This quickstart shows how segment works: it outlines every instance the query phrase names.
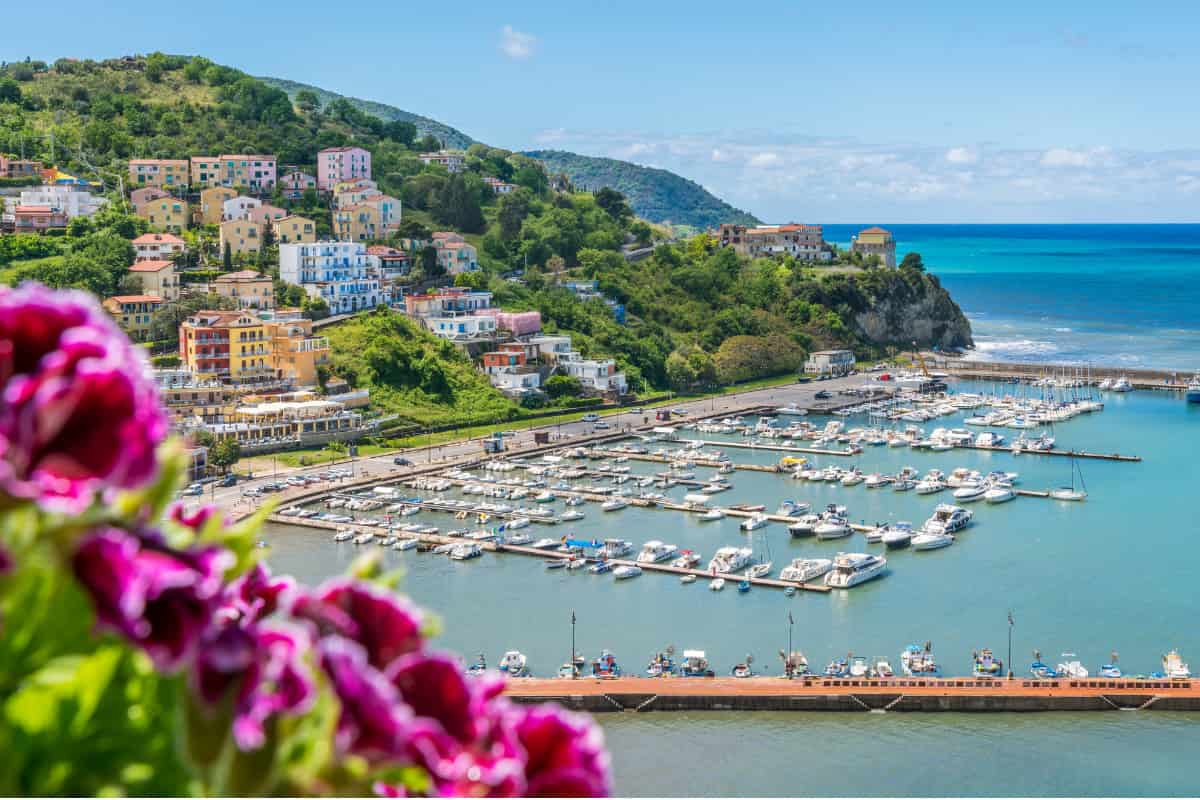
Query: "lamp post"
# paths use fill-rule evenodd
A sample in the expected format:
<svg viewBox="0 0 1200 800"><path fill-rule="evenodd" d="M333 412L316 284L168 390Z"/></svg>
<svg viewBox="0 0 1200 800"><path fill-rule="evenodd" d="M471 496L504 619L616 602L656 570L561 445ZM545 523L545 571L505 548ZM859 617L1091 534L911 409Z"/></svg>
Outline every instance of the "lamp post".
<svg viewBox="0 0 1200 800"><path fill-rule="evenodd" d="M1012 668L1012 635L1014 623L1013 615L1011 610L1009 610L1008 615L1008 679L1012 680L1014 676Z"/></svg>
<svg viewBox="0 0 1200 800"><path fill-rule="evenodd" d="M785 671L786 677L790 679L792 676L792 671L793 667L790 659L792 651L793 633L794 620L791 612L789 609L788 620L788 644L787 653L785 659Z"/></svg>
<svg viewBox="0 0 1200 800"><path fill-rule="evenodd" d="M570 666L570 673L573 679L578 677L575 666L575 637L576 615L573 609L571 615L571 647L568 662Z"/></svg>

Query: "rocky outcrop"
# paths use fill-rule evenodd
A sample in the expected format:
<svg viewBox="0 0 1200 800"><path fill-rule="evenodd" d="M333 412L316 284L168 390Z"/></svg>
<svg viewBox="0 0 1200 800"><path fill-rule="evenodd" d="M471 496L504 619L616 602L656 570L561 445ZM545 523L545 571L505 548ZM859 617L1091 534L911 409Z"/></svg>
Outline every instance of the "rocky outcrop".
<svg viewBox="0 0 1200 800"><path fill-rule="evenodd" d="M873 344L911 347L914 343L923 348L965 348L973 345L971 325L959 307L934 276L920 273L905 275L897 271L889 271L887 280L869 287L866 306L853 312L853 323L861 335Z"/></svg>

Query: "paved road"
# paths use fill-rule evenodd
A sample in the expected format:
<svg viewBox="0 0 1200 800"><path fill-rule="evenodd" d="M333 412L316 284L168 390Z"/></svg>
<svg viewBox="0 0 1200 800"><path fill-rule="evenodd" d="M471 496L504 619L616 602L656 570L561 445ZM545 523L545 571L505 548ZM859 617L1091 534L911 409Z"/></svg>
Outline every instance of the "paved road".
<svg viewBox="0 0 1200 800"><path fill-rule="evenodd" d="M341 484L366 477L379 478L400 477L417 469L479 456L482 451L481 438L402 450L403 455L415 464L411 467L400 467L392 462L397 453L361 457L335 462L334 467L351 470L350 477L254 498L242 495L246 489L298 475L315 476L330 469L328 462L302 467L280 467L241 481L235 486L223 488L209 483L203 496L182 498L192 507L206 502L237 512L244 512L257 507L268 498L278 498L283 502L290 496L316 489L334 489ZM698 400L681 401L669 407L686 409L690 415L718 414L756 405L784 405L792 403L808 408L822 405L813 395L822 390L835 393L834 400L846 400L836 395L840 389L861 387L870 380L869 376L858 375L812 383L782 385ZM511 449L533 446L533 431L549 431L553 442L564 443L595 434L626 430L654 422L655 410L638 408L604 416L602 421L609 426L606 430L583 420L514 430L514 436L506 437L506 445ZM258 457L259 464L270 457Z"/></svg>

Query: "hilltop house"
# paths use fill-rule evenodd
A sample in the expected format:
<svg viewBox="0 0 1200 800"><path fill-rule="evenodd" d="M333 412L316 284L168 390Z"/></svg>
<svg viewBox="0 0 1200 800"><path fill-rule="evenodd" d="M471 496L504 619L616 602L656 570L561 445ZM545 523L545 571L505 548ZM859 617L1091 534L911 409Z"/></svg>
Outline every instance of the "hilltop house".
<svg viewBox="0 0 1200 800"><path fill-rule="evenodd" d="M135 250L135 257L137 261L149 260L153 261L164 260L172 260L186 254L187 248L184 240L170 233L146 233L132 240L132 244Z"/></svg>
<svg viewBox="0 0 1200 800"><path fill-rule="evenodd" d="M127 163L131 186L149 186L186 189L190 181L189 161L185 159L132 159Z"/></svg>
<svg viewBox="0 0 1200 800"><path fill-rule="evenodd" d="M824 243L822 226L791 223L784 225L761 226L750 228L742 225L721 224L718 234L719 244L724 247L732 247L739 255L754 258L781 255L788 255L804 261L826 261L832 259L832 250Z"/></svg>
<svg viewBox="0 0 1200 800"><path fill-rule="evenodd" d="M324 299L333 314L349 313L374 307L382 301L379 279L368 263L365 245L360 242L325 241L312 243L288 243L279 245L280 279L302 287L310 297Z"/></svg>
<svg viewBox="0 0 1200 800"><path fill-rule="evenodd" d="M251 221L240 219L234 219L220 223L219 247L222 255L227 244L232 255L249 255L259 253L262 248L262 225Z"/></svg>
<svg viewBox="0 0 1200 800"><path fill-rule="evenodd" d="M880 227L872 226L859 232L853 239L851 247L852 252L878 256L881 262L886 268L896 268L896 246L894 238L889 231Z"/></svg>
<svg viewBox="0 0 1200 800"><path fill-rule="evenodd" d="M167 302L178 300L180 295L180 284L173 262L166 260L145 260L136 262L129 267L129 273L138 276L141 280L141 290L144 295L156 296Z"/></svg>
<svg viewBox="0 0 1200 800"><path fill-rule="evenodd" d="M131 295L127 296L116 296L105 299L102 304L105 309L117 322L130 338L136 341L147 341L150 337L150 327L154 314L161 309L164 301L162 297L151 295Z"/></svg>
<svg viewBox="0 0 1200 800"><path fill-rule="evenodd" d="M298 170L292 170L279 178L278 185L284 197L291 200L299 200L307 189L317 189L317 179L313 176Z"/></svg>
<svg viewBox="0 0 1200 800"><path fill-rule="evenodd" d="M422 163L427 165L434 163L444 166L449 172L454 173L461 172L465 164L465 155L462 151L444 150L432 152L420 153L418 156Z"/></svg>
<svg viewBox="0 0 1200 800"><path fill-rule="evenodd" d="M318 172L317 179L318 187L323 190L332 190L337 183L357 179L371 179L372 175L370 151L359 147L331 147L319 151L317 155L317 164Z"/></svg>
<svg viewBox="0 0 1200 800"><path fill-rule="evenodd" d="M190 158L191 174L191 186L196 187L206 187L218 185L232 187L244 187L256 193L266 193L274 188L276 181L276 157L272 155L244 154L215 156L194 156Z"/></svg>
<svg viewBox="0 0 1200 800"><path fill-rule="evenodd" d="M144 203L137 208L136 212L138 216L146 220L152 229L158 231L164 231L179 234L187 227L189 219L188 204L184 201L168 196L154 199Z"/></svg>
<svg viewBox="0 0 1200 800"><path fill-rule="evenodd" d="M244 270L219 275L210 285L210 290L217 295L235 300L239 309L273 309L275 305L275 297L273 283L270 277L252 270Z"/></svg>

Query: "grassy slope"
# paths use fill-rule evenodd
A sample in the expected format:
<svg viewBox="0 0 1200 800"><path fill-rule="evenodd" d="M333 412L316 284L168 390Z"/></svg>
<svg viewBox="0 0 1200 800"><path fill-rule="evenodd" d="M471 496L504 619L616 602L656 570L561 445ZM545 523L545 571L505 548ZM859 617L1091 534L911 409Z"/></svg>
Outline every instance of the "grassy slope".
<svg viewBox="0 0 1200 800"><path fill-rule="evenodd" d="M657 223L670 223L704 229L726 222L755 224L759 221L750 214L735 208L712 194L696 183L666 170L647 167L613 159L587 156L563 151L545 150L525 153L544 163L551 173L566 173L575 184L593 190L607 186L624 193L638 216Z"/></svg>

